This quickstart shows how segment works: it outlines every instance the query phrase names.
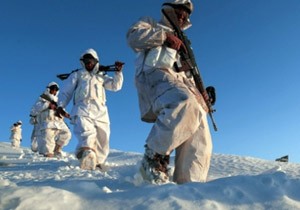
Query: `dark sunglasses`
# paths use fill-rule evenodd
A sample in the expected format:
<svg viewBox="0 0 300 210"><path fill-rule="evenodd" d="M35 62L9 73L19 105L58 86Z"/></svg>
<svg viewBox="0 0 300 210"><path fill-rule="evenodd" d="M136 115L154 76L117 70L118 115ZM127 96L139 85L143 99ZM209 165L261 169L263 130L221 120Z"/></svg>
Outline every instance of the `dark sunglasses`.
<svg viewBox="0 0 300 210"><path fill-rule="evenodd" d="M81 58L83 59L79 59L85 64L94 63L94 64L98 62L97 61L95 58Z"/></svg>

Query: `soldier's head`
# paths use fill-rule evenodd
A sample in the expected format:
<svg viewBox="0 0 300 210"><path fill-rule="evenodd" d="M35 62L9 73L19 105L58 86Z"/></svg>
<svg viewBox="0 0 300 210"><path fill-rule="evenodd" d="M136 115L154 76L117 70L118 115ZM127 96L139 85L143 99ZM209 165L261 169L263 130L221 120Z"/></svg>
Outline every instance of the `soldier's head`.
<svg viewBox="0 0 300 210"><path fill-rule="evenodd" d="M175 14L176 20L173 20L177 22L179 27L182 29L186 29L191 26L191 24L189 18L191 14L193 11L193 5L191 1L189 0L166 0L164 4L163 2L163 9L168 10L172 9Z"/></svg>
<svg viewBox="0 0 300 210"><path fill-rule="evenodd" d="M50 82L47 86L48 93L54 95L54 96L58 95L59 89L59 85L55 82Z"/></svg>
<svg viewBox="0 0 300 210"><path fill-rule="evenodd" d="M98 67L99 60L98 56L95 50L91 49L89 49L85 51L82 55L80 59L82 65L88 72L89 70L89 72L94 70L97 65Z"/></svg>

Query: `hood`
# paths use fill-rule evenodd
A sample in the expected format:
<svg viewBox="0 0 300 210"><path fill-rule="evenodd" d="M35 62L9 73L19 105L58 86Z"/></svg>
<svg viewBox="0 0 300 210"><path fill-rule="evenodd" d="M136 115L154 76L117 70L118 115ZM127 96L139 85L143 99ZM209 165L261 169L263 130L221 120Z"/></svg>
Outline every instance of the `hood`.
<svg viewBox="0 0 300 210"><path fill-rule="evenodd" d="M44 90L44 94L50 97L51 99L52 100L56 102L57 102L58 98L59 91L56 92L56 95L52 95L50 92L50 88L48 88L54 85L56 85L59 89L59 86L56 82L52 81L54 82L50 82L47 86L45 92Z"/></svg>
<svg viewBox="0 0 300 210"><path fill-rule="evenodd" d="M79 58L82 59L84 55L89 54L91 54L96 60L97 58L98 63L99 62L99 58L96 51L94 49L90 48L91 49L88 49L82 53L81 57Z"/></svg>
<svg viewBox="0 0 300 210"><path fill-rule="evenodd" d="M187 8L188 11L189 9L190 16L193 11L193 5L191 1L189 0L165 0L165 1L162 6L162 9L166 10L168 12L174 12L174 7L173 9L172 5L176 6L177 5L181 5ZM161 22L169 27L173 28L169 22L162 12L162 17ZM184 24L183 29L184 30L188 29L192 25L190 21L190 19L187 19L186 23Z"/></svg>
<svg viewBox="0 0 300 210"><path fill-rule="evenodd" d="M55 85L59 88L59 85L55 82L50 82L47 86L47 88Z"/></svg>
<svg viewBox="0 0 300 210"><path fill-rule="evenodd" d="M166 5L181 5L185 7L189 12L190 15L193 11L193 2L192 4L191 0L165 0L163 4L163 6Z"/></svg>
<svg viewBox="0 0 300 210"><path fill-rule="evenodd" d="M50 82L47 86L45 92L44 90L44 94L45 94L51 97L52 99L52 97L56 97L56 100L54 101L57 101L57 97L59 93L59 90L57 91L55 96L50 93L50 87L54 85L56 85L59 89L59 85L55 82L54 81Z"/></svg>
<svg viewBox="0 0 300 210"><path fill-rule="evenodd" d="M82 59L84 55L89 54L93 56L98 62L95 66L93 70L91 71L95 72L98 71L99 67L99 58L97 53L94 49L90 48L91 49L88 49L82 53L82 55L80 57L80 62L83 68L85 69L85 66L81 59Z"/></svg>

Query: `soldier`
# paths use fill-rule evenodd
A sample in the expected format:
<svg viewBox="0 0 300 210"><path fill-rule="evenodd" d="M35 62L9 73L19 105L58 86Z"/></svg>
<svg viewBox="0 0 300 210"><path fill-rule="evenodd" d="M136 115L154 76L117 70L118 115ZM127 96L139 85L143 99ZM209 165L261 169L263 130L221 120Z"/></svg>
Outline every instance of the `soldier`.
<svg viewBox="0 0 300 210"><path fill-rule="evenodd" d="M71 121L74 126L74 132L78 140L77 148L75 152L76 156L80 162L81 169L89 170L102 169L109 152L110 122L109 120L108 109L106 105L106 97L105 90L116 91L122 89L123 79L122 71L123 63L117 61L115 62L116 70L113 77L109 76L103 72L99 71L100 65L98 56L95 50L91 49L88 49L81 55L80 60L83 69L72 73L68 78L59 96L57 115L60 115L64 113L63 107L64 109L73 97L73 107L71 113Z"/></svg>
<svg viewBox="0 0 300 210"><path fill-rule="evenodd" d="M59 92L59 88L58 84L54 82L50 82L46 88L44 92L38 99L31 109L30 116L35 119L36 124L36 129L39 129L35 131L38 135L36 136L37 140L38 148L38 152L46 157L60 157L62 154L62 148L68 144L71 137L71 133L63 118L55 116L55 112L57 108L57 97ZM65 117L69 117L66 114Z"/></svg>
<svg viewBox="0 0 300 210"><path fill-rule="evenodd" d="M142 18L130 28L127 34L127 40L129 45L137 54L135 80L139 98L139 104L141 115L141 119L146 122L154 123L150 133L146 141L145 152L141 167L141 173L145 179L155 183L166 183L169 179L169 169L168 167L170 154L175 150L175 168L173 181L177 183L194 182L205 182L209 169L212 150L212 146L211 137L207 120L207 113L208 109L205 103L204 99L195 86L193 79L188 76L188 69L181 63L179 50L185 50L186 48L183 43L174 33L174 29L163 13L160 22L157 22L153 19L149 17ZM167 0L163 5L163 9L172 15L173 21L178 23L181 30L184 30L191 26L189 18L193 10L193 3L189 0Z"/></svg>
<svg viewBox="0 0 300 210"><path fill-rule="evenodd" d="M20 121L18 121L12 125L11 129L9 130L11 130L11 134L10 138L12 147L18 147L16 148L20 147L20 146L22 139L22 130L21 125L22 127L22 121L18 120Z"/></svg>

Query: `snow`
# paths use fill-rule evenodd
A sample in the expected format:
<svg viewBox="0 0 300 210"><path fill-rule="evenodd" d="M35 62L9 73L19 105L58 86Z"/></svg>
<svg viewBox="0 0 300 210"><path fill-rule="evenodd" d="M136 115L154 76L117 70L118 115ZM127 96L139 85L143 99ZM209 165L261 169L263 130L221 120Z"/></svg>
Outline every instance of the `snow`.
<svg viewBox="0 0 300 210"><path fill-rule="evenodd" d="M138 167L143 154L111 150L107 163L108 168L106 172L81 170L74 154L64 152L64 157L60 159L47 159L31 152L30 148L12 148L8 142L0 142L0 210L7 210L31 210L70 209L74 210L89 209L138 209L218 209L222 210L233 209L300 209L300 164L270 161L249 157L245 157L233 155L213 154L209 176L209 181L205 183L190 183L179 185L172 183L161 185L155 185L143 182L138 173Z"/></svg>

